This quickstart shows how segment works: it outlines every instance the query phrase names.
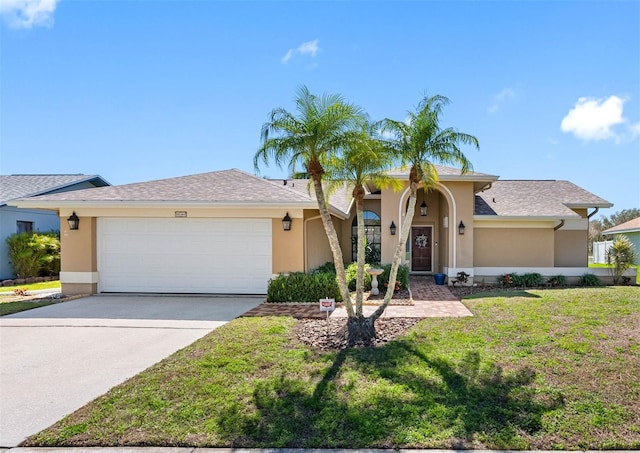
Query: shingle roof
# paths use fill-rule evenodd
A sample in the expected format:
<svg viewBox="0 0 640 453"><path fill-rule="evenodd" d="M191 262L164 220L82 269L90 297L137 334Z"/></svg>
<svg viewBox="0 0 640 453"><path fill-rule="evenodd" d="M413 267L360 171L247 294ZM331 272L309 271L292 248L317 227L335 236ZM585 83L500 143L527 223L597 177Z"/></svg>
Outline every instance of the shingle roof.
<svg viewBox="0 0 640 453"><path fill-rule="evenodd" d="M602 232L602 233L606 235L622 233L627 232L633 232L640 231L640 217L628 221L621 224L608 229Z"/></svg>
<svg viewBox="0 0 640 453"><path fill-rule="evenodd" d="M265 179L260 178L236 169L230 169L179 177L115 186L97 188L37 197L34 201L123 202L192 202L215 203L268 203L309 202L310 198L290 188L277 186Z"/></svg>
<svg viewBox="0 0 640 453"><path fill-rule="evenodd" d="M0 175L0 206L11 200L38 195L62 189L66 187L86 181L94 180L99 184L109 184L100 177L96 175L74 174L26 174L22 175Z"/></svg>
<svg viewBox="0 0 640 453"><path fill-rule="evenodd" d="M558 180L500 180L493 182L491 188L477 194L475 198L475 215L515 217L545 217L562 218L579 217L571 208L611 207L612 204L568 181Z"/></svg>
<svg viewBox="0 0 640 453"><path fill-rule="evenodd" d="M352 190L347 184L343 184L334 190L325 192L325 196L328 197L330 205L339 210L346 215L348 214L352 199ZM302 194L308 197L311 201L315 202L316 200L314 189L309 179L275 179L270 181L276 185L285 186L297 191Z"/></svg>
<svg viewBox="0 0 640 453"><path fill-rule="evenodd" d="M472 171L462 174L460 169L452 167L439 165L434 165L441 180L452 180L456 179L475 180L495 180L499 178L493 175ZM397 177L401 179L407 179L409 175L410 169L409 167L404 167L391 170L387 173L391 176Z"/></svg>

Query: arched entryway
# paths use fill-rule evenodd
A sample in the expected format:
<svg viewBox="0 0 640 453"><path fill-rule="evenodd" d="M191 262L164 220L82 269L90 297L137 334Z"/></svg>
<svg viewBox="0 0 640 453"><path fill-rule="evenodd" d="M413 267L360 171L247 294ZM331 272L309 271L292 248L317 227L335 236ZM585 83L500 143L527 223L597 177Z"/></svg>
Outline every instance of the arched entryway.
<svg viewBox="0 0 640 453"><path fill-rule="evenodd" d="M408 265L411 272L419 274L448 273L448 269L456 267L455 237L452 225L456 225L456 212L455 201L450 191L443 184L438 184L436 188L426 191L421 186L418 190L414 217L411 221L411 231L406 246L404 264ZM398 209L398 217L400 221L399 230L406 221L406 211L408 204L410 191L408 187L400 197Z"/></svg>

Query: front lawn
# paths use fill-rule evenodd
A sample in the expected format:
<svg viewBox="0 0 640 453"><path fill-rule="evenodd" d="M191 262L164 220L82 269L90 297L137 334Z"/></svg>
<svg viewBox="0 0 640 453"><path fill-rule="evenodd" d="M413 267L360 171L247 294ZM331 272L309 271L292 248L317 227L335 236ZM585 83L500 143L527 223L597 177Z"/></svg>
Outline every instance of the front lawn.
<svg viewBox="0 0 640 453"><path fill-rule="evenodd" d="M61 288L61 284L59 280L54 280L52 281L44 282L27 284L7 286L0 287L0 292L11 292L16 289L24 289L28 291L47 289L57 289Z"/></svg>
<svg viewBox="0 0 640 453"><path fill-rule="evenodd" d="M533 290L465 300L475 317L423 320L403 337L383 347L324 353L313 351L296 338L296 320L287 317L241 318L231 322L128 381L27 441L28 446L140 446L145 445L217 447L391 448L562 449L640 449L640 291L632 286L555 290Z"/></svg>

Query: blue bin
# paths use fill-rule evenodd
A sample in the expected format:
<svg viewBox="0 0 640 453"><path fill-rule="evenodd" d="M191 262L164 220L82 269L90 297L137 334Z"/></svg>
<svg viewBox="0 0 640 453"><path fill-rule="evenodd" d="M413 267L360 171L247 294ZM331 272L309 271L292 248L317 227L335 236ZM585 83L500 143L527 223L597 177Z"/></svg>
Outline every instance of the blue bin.
<svg viewBox="0 0 640 453"><path fill-rule="evenodd" d="M436 273L438 274L434 274L434 277L436 285L444 285L445 283L445 281L446 275L442 273Z"/></svg>

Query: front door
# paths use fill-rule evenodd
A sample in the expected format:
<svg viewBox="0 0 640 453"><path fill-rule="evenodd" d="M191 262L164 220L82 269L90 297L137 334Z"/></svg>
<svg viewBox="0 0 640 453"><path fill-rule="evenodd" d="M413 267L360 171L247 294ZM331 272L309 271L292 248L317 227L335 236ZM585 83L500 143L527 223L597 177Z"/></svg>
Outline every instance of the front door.
<svg viewBox="0 0 640 453"><path fill-rule="evenodd" d="M425 226L423 227L412 227L411 248L411 270L413 271L432 272L432 235L433 227L429 226Z"/></svg>

